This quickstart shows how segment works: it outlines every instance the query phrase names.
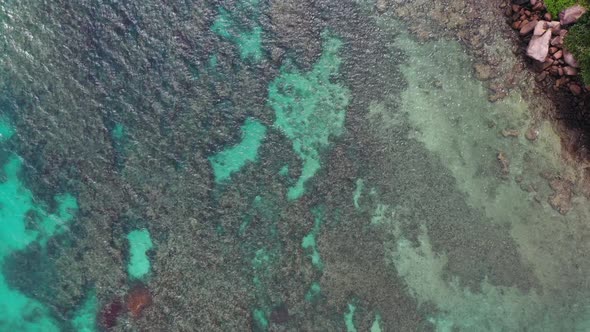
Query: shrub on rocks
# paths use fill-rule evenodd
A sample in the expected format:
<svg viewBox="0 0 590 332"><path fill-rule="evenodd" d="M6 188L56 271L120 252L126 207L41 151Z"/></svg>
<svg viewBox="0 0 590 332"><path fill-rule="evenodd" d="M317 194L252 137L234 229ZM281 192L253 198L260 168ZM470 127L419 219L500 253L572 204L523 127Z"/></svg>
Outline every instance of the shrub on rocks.
<svg viewBox="0 0 590 332"><path fill-rule="evenodd" d="M590 13L586 13L569 31L565 39L565 48L572 53L580 66L583 79L586 85L590 85Z"/></svg>
<svg viewBox="0 0 590 332"><path fill-rule="evenodd" d="M544 2L547 8L547 11L550 12L553 17L557 17L560 12L567 8L578 4L586 7L590 7L590 0L545 0Z"/></svg>

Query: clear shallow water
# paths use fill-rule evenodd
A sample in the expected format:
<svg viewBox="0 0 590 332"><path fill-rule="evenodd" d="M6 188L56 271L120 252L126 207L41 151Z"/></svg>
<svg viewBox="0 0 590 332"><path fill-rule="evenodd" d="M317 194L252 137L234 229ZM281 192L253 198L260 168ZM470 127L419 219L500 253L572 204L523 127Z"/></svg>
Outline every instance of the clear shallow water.
<svg viewBox="0 0 590 332"><path fill-rule="evenodd" d="M584 330L588 324L588 210L585 198L574 196L571 210L563 216L548 205L553 193L546 179L550 173L566 179L577 171L561 161L559 140L548 124L531 120L531 106L516 92L496 104L488 102L485 87L471 75L472 58L453 40L416 41L394 14L396 5L379 15L371 2L270 2L246 0L231 2L172 1L125 4L113 1L59 2L7 2L2 5L0 124L0 266L0 331L431 331L537 331ZM540 132L534 143L521 135L532 122ZM520 136L506 138L499 134L504 129L519 129ZM510 162L503 167L496 159L500 151ZM509 56L505 59L507 67L517 60ZM493 46L508 50L507 43Z"/></svg>

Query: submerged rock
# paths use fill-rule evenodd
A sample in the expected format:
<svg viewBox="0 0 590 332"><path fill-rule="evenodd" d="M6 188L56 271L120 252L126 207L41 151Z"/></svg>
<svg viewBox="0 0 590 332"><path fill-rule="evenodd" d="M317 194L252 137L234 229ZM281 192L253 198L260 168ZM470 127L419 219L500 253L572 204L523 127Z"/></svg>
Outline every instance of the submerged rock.
<svg viewBox="0 0 590 332"><path fill-rule="evenodd" d="M548 201L551 206L557 211L562 214L567 214L572 207L571 201L572 195L573 184L569 181L557 178L552 180L549 184L554 191L553 195L550 196Z"/></svg>
<svg viewBox="0 0 590 332"><path fill-rule="evenodd" d="M520 134L518 130L516 129L504 129L501 131L501 135L504 137L518 137Z"/></svg>
<svg viewBox="0 0 590 332"><path fill-rule="evenodd" d="M493 71L491 67L486 64L478 63L474 65L476 76L479 80L486 80L490 79L493 75Z"/></svg>
<svg viewBox="0 0 590 332"><path fill-rule="evenodd" d="M386 11L387 9L387 0L377 0L376 3L376 8L378 12L382 13Z"/></svg>
<svg viewBox="0 0 590 332"><path fill-rule="evenodd" d="M509 159L507 157L504 152L500 151L497 155L497 159L500 164L501 168L502 174L504 177L508 175L510 171L509 169L510 163Z"/></svg>
<svg viewBox="0 0 590 332"><path fill-rule="evenodd" d="M290 319L289 313L287 305L284 303L273 309L270 316L271 321L277 324L282 324L288 322Z"/></svg>
<svg viewBox="0 0 590 332"><path fill-rule="evenodd" d="M539 134L539 130L534 127L531 127L526 131L525 136L527 140L533 141L537 139Z"/></svg>
<svg viewBox="0 0 590 332"><path fill-rule="evenodd" d="M552 29L548 29L543 35L539 36L533 36L528 46L526 55L536 60L541 62L545 61L549 51L549 44L551 37Z"/></svg>
<svg viewBox="0 0 590 332"><path fill-rule="evenodd" d="M102 309L99 314L99 320L100 326L108 330L111 329L117 325L117 321L119 317L125 310L124 304L117 298L112 301L106 304Z"/></svg>
<svg viewBox="0 0 590 332"><path fill-rule="evenodd" d="M144 309L152 304L152 297L151 293L148 288L141 284L131 289L126 298L126 302L127 308L129 312L133 318L139 318Z"/></svg>

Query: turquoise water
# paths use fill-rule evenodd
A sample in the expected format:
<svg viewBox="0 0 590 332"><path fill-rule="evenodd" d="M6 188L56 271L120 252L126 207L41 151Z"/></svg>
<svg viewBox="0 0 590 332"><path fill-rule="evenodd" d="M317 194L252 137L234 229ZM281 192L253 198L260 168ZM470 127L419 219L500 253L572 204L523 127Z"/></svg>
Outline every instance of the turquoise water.
<svg viewBox="0 0 590 332"><path fill-rule="evenodd" d="M147 251L153 249L153 244L148 230L144 229L140 230L134 230L127 235L127 239L129 242L129 255L128 268L127 268L129 276L136 279L140 279L144 277L149 273L151 265L149 258L147 255Z"/></svg>
<svg viewBox="0 0 590 332"><path fill-rule="evenodd" d="M222 182L230 178L231 174L238 171L248 162L256 161L257 156L257 152L265 136L266 131L266 127L258 121L251 119L247 119L241 128L242 134L241 141L236 145L219 152L209 158L212 167L216 182Z"/></svg>
<svg viewBox="0 0 590 332"><path fill-rule="evenodd" d="M537 116L546 110L543 95L531 99L526 71L513 73L526 89L513 88L502 101L489 102L487 87L473 76L472 66L484 52L503 54L497 69L518 67L519 58L510 51L512 45L503 38L488 40L483 52L449 35L423 33L469 18L452 16L452 8L473 9L468 1L213 1L25 1L1 3L0 106L0 331L586 331L590 325L590 275L589 206L580 182L586 173L579 165L566 160L552 123ZM532 127L539 135L529 142L523 134ZM481 31L502 28L479 20ZM503 130L518 131L517 137L503 137ZM411 19L420 20L424 32L412 25ZM562 204L561 213L551 205Z"/></svg>
<svg viewBox="0 0 590 332"><path fill-rule="evenodd" d="M34 246L42 252L46 251L48 241L54 236L68 231L68 224L73 218L78 207L76 199L69 194L55 196L56 207L54 212L48 212L43 204L35 202L32 193L21 181L19 177L23 161L18 155L10 154L3 168L3 175L4 179L0 185L0 234L1 238L0 255L0 264L4 262L13 252L23 250L28 247ZM10 287L4 275L0 273L0 306L2 314L0 325L3 331L60 331L58 325L51 315L49 308L42 303ZM9 140L16 130L6 121L1 124L3 140Z"/></svg>
<svg viewBox="0 0 590 332"><path fill-rule="evenodd" d="M292 71L288 69L288 65L281 66L281 74L269 85L269 102L275 113L276 119L274 125L282 131L293 143L293 148L303 162L301 174L296 184L289 189L288 196L290 200L300 198L305 190L304 186L307 181L314 176L321 166L319 153L321 149L329 145L330 136L337 136L341 133L344 122L346 109L349 103L349 92L347 88L331 82L331 77L337 74L340 66L341 60L338 53L342 45L342 41L324 32L324 51L310 72L302 74L296 70Z"/></svg>

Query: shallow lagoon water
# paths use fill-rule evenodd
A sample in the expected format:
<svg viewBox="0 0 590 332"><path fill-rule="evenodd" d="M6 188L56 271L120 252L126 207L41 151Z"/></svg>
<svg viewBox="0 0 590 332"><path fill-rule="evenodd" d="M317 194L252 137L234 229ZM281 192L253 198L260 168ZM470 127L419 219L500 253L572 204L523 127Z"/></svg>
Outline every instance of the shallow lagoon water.
<svg viewBox="0 0 590 332"><path fill-rule="evenodd" d="M2 3L0 130L0 265L0 331L521 331L584 331L589 323L588 201L575 190L570 211L563 215L549 205L554 193L547 178L558 177L564 187L578 170L563 160L559 140L550 123L533 118L534 108L517 88L504 99L491 103L484 86L472 73L473 58L463 44L451 39L418 40L395 14L397 2L386 2L388 9L380 13L371 1L279 2L253 1L183 1L128 3L95 0L80 3L23 1ZM138 312L137 288L152 298ZM540 136L531 142L522 134L533 124ZM505 67L519 60L507 51ZM521 133L514 137L499 134L508 128ZM509 50L508 40L493 47ZM498 162L500 152L509 163Z"/></svg>

